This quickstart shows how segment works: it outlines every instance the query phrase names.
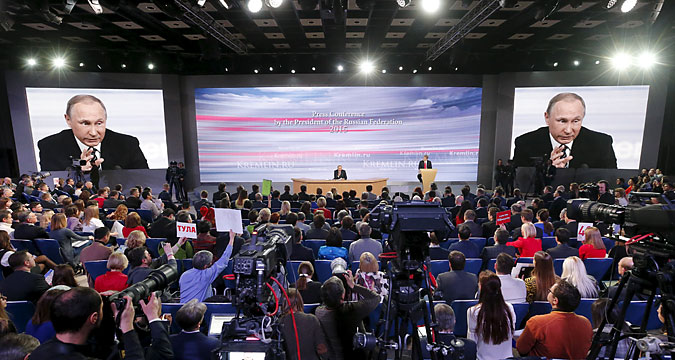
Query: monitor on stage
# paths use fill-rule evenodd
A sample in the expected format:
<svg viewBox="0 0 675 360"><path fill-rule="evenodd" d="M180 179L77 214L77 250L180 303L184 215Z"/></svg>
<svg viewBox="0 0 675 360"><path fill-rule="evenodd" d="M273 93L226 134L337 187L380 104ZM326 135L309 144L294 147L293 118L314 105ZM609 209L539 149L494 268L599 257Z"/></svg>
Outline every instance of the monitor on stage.
<svg viewBox="0 0 675 360"><path fill-rule="evenodd" d="M392 181L417 181L418 165L426 153L437 172L437 179L451 179L455 181L475 181L477 173L480 127L482 89L477 87L263 87L259 88L199 88L195 90L196 116L201 181L206 183L223 181L244 182L259 181L264 178L276 181L287 181L295 176L331 180L337 166L341 164L350 179L386 178Z"/></svg>

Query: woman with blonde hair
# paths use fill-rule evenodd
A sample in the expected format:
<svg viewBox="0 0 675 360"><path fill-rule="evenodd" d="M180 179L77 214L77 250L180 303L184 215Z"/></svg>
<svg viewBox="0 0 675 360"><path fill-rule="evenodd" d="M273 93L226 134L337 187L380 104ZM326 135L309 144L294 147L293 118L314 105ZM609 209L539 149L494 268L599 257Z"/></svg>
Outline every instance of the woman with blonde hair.
<svg viewBox="0 0 675 360"><path fill-rule="evenodd" d="M365 287L377 293L381 298L381 302L389 294L389 285L385 274L379 270L379 263L373 254L369 252L363 252L359 259L359 268L356 272L355 277L355 283Z"/></svg>
<svg viewBox="0 0 675 360"><path fill-rule="evenodd" d="M138 247L145 246L147 237L146 234L141 231L137 230L136 230L129 233L126 240L125 245L127 249L126 251L133 249Z"/></svg>
<svg viewBox="0 0 675 360"><path fill-rule="evenodd" d="M234 208L239 209L243 209L245 201L248 199L248 194L246 190L242 188L238 195L237 199L234 203Z"/></svg>
<svg viewBox="0 0 675 360"><path fill-rule="evenodd" d="M58 241L64 260L74 268L79 265L79 254L85 247L91 244L94 239L94 236L81 236L76 234L71 230L67 228L67 222L65 214L61 213L53 215L51 223L51 230L49 233L50 238ZM73 246L73 242L81 242L86 241L85 243L77 243L81 246Z"/></svg>
<svg viewBox="0 0 675 360"><path fill-rule="evenodd" d="M311 280L314 273L314 268L310 261L303 261L298 268L298 278L295 284L295 289L297 289L302 297L303 301L307 303L321 303L321 288L322 284L319 282Z"/></svg>
<svg viewBox="0 0 675 360"><path fill-rule="evenodd" d="M99 276L96 278L94 287L97 292L101 293L109 290L122 291L128 287L127 282L128 276L122 272L128 267L128 259L124 254L116 252L109 256L107 263L107 267L109 270L103 275Z"/></svg>
<svg viewBox="0 0 675 360"><path fill-rule="evenodd" d="M291 205L289 201L283 201L281 205L281 208L279 213L281 218L281 219L285 220L287 214L291 213Z"/></svg>
<svg viewBox="0 0 675 360"><path fill-rule="evenodd" d="M563 270L561 278L569 282L579 290L582 298L596 298L598 295L598 288L595 280L587 274L585 266L582 260L576 256L570 256L565 259L563 263Z"/></svg>
<svg viewBox="0 0 675 360"><path fill-rule="evenodd" d="M601 233L598 228L594 227L588 227L585 231L585 239L582 246L579 247L579 257L583 260L590 258L606 258L606 248L602 239Z"/></svg>
<svg viewBox="0 0 675 360"><path fill-rule="evenodd" d="M85 208L85 215L82 227L82 231L89 232L93 233L97 228L104 227L103 222L99 218L99 207L91 205Z"/></svg>
<svg viewBox="0 0 675 360"><path fill-rule="evenodd" d="M46 209L48 210L44 210L40 217L40 221L39 226L43 228L47 231L50 231L51 220L54 214L54 210Z"/></svg>
<svg viewBox="0 0 675 360"><path fill-rule="evenodd" d="M533 258L534 268L530 278L525 279L526 289L526 299L528 302L539 301L546 301L547 299L548 291L559 278L555 275L553 264L553 258L547 253L543 251L537 251Z"/></svg>
<svg viewBox="0 0 675 360"><path fill-rule="evenodd" d="M515 241L507 243L508 246L516 247L521 257L533 257L536 252L542 250L542 245L541 240L535 238L536 234L536 228L534 224L530 223L524 223L521 227L521 237Z"/></svg>

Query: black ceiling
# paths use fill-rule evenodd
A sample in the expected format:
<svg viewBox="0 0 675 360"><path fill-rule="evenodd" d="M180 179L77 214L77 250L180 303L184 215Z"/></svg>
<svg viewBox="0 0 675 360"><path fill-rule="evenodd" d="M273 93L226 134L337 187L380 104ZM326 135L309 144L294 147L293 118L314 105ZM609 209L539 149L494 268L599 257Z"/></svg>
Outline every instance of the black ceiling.
<svg viewBox="0 0 675 360"><path fill-rule="evenodd" d="M456 25L480 1L473 1L469 7L463 7L461 0L444 0L438 13L426 14L420 8L421 0L414 0L407 8L399 8L395 0L375 0L371 10L360 10L356 0L345 0L346 10L343 21L324 6L324 0L313 10L302 10L297 1L286 0L279 9L264 8L258 13L249 13L243 0L230 10L223 9L218 0L208 0L202 9L243 44L246 54L238 54L216 40L176 10L164 12L160 9L163 3L188 2L197 0L148 0L144 2L129 0L101 0L105 13L96 16L86 0L79 0L70 14L64 13L64 1L30 0L0 0L6 6L1 11L14 21L11 31L0 30L1 57L6 67L21 68L28 57L36 56L41 60L37 66L45 66L50 56L64 54L72 68L90 71L147 71L147 62L155 62L157 72L196 73L251 72L254 68L264 73L293 70L308 72L314 65L319 72L333 72L337 64L343 64L349 70L360 59L366 56L376 61L376 68L398 73L400 64L407 70L448 72L459 71L478 73L534 69L552 69L555 62L559 69L574 68L573 61L578 60L581 67L604 66L608 57L619 51L636 54L645 50L657 51L661 63L672 63L675 40L673 1L666 1L658 18L653 20L653 10L658 0L639 1L633 11L624 14L619 10L622 0L609 11L605 7L607 0L585 1L575 8L570 5L570 0L541 0L519 1L514 8L500 8L468 33L462 40L434 61L427 61L427 50ZM63 19L60 25L50 22L41 14L46 8ZM556 8L544 19L538 22L534 17L548 5Z"/></svg>

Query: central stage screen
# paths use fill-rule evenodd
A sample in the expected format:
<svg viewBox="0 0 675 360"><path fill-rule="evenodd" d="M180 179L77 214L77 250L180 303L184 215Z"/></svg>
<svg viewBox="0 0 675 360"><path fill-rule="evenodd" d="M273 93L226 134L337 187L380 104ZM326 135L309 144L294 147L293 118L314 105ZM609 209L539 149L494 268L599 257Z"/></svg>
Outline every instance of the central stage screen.
<svg viewBox="0 0 675 360"><path fill-rule="evenodd" d="M332 179L334 169L341 164L349 179L387 178L391 181L406 182L417 181L418 164L424 154L428 154L439 181L476 181L477 174L482 89L475 87L265 87L261 88L200 88L195 90L196 116L201 181L206 183L226 181L239 182L259 182L262 178L285 183L294 178Z"/></svg>

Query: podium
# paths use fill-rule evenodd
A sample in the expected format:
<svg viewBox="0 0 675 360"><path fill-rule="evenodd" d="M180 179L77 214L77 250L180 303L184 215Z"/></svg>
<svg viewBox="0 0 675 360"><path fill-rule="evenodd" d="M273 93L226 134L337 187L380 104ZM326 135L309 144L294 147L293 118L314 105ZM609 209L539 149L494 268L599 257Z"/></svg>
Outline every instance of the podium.
<svg viewBox="0 0 675 360"><path fill-rule="evenodd" d="M430 188L430 184L434 182L437 173L437 169L419 169L419 171L422 177L423 187L423 191L426 192L431 190Z"/></svg>

